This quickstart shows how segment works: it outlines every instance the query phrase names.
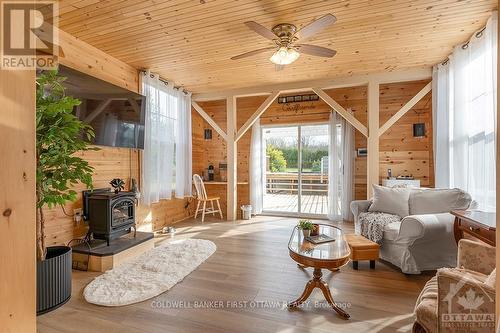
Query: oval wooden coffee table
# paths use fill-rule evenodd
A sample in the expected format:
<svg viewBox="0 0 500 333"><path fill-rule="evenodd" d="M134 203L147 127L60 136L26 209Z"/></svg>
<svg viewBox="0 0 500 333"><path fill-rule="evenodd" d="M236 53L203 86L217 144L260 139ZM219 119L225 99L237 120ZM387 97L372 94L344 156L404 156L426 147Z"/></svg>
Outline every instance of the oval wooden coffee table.
<svg viewBox="0 0 500 333"><path fill-rule="evenodd" d="M297 300L290 302L288 306L291 308L297 307L307 300L314 288L320 288L325 298L332 307L342 318L346 319L350 318L349 314L339 307L334 301L328 285L322 278L322 269L336 270L348 263L349 259L350 251L348 244L345 240L341 229L336 227L323 224L320 224L319 233L326 235L336 240L326 243L318 244L314 244L304 239L302 231L295 227L294 228L288 244L289 252L290 257L302 267L310 267L314 268L313 277L307 284L302 294Z"/></svg>

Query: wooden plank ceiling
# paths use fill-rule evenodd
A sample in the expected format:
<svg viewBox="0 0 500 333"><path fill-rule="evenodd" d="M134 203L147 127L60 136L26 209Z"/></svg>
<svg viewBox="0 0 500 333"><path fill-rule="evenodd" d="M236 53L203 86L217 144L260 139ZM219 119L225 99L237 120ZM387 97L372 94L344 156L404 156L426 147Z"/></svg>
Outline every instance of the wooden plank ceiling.
<svg viewBox="0 0 500 333"><path fill-rule="evenodd" d="M467 40L472 33L483 26L491 12L497 5L497 0L419 0L352 0L348 1L306 0L271 1L267 0L172 0L168 1L148 0L62 0L60 4L60 25L61 29L137 68L148 68L194 92L204 92L277 83L330 78L354 74L430 66L443 60L451 51L453 46ZM338 53L332 60L303 55L294 63L277 73L269 59L270 53L236 61L230 60L231 56L262 47L273 46L271 42L249 30L243 23L250 19L270 28L276 24L286 22L301 27L327 13L333 13L338 20L334 25L310 39L306 43L337 49Z"/></svg>

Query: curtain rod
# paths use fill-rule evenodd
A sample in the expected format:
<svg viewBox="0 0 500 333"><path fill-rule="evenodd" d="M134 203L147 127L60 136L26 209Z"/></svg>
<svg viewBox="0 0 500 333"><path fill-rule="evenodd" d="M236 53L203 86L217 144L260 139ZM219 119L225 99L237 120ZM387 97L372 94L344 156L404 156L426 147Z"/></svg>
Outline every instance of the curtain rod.
<svg viewBox="0 0 500 333"><path fill-rule="evenodd" d="M466 49L468 48L470 42L473 37L480 38L483 36L484 31L486 28L486 26L485 26L479 30L473 34L473 35L468 41L463 44L462 44L461 48L465 50ZM447 57L447 58L440 64L444 66L444 65L448 64L449 60L449 57Z"/></svg>
<svg viewBox="0 0 500 333"><path fill-rule="evenodd" d="M175 86L174 84L173 89L181 91L186 95L189 95L190 93L188 91L184 89L180 86ZM168 81L160 77L159 76L159 81L160 81L166 85L168 85L172 83ZM148 73L144 70L141 70L141 72L144 76L145 75ZM153 78L154 78L154 75L150 73L150 77Z"/></svg>

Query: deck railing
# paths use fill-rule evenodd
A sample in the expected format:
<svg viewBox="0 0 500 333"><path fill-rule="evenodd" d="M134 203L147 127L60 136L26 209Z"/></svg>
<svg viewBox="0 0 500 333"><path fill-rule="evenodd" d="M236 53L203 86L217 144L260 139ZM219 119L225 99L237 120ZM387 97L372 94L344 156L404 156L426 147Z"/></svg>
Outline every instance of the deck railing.
<svg viewBox="0 0 500 333"><path fill-rule="evenodd" d="M277 173L267 172L266 175L266 193L283 194L297 194L299 190L299 178L298 173L282 172ZM320 173L303 173L301 176L301 193L303 194L328 195L328 176Z"/></svg>

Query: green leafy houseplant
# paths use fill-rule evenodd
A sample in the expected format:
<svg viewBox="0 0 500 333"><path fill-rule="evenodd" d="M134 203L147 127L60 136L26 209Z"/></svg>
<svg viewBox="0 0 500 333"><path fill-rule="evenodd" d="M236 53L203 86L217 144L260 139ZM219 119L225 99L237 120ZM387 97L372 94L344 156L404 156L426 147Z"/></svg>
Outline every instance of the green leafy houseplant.
<svg viewBox="0 0 500 333"><path fill-rule="evenodd" d="M299 229L304 230L312 230L314 229L314 225L310 220L302 219L303 220L299 220L298 227Z"/></svg>
<svg viewBox="0 0 500 333"><path fill-rule="evenodd" d="M73 113L73 108L80 104L79 100L65 95L62 82L66 79L58 75L56 71L47 71L42 73L37 77L36 84L36 188L37 212L37 256L38 260L44 260L46 253L44 225L45 221L43 207L63 206L67 202L76 200L77 192L70 188L78 183L82 183L92 189L92 178L93 168L82 158L75 156L76 152L97 149L89 146L89 142L95 135L93 129L79 120Z"/></svg>

